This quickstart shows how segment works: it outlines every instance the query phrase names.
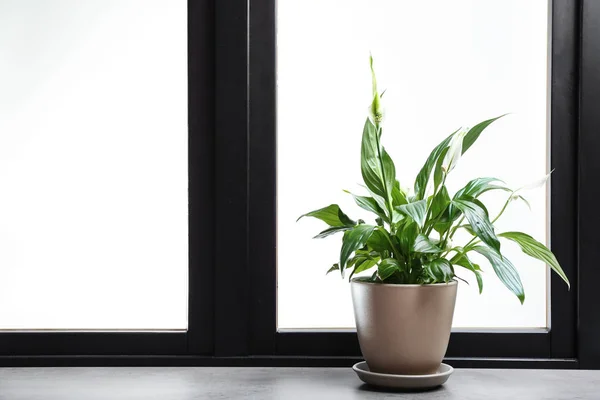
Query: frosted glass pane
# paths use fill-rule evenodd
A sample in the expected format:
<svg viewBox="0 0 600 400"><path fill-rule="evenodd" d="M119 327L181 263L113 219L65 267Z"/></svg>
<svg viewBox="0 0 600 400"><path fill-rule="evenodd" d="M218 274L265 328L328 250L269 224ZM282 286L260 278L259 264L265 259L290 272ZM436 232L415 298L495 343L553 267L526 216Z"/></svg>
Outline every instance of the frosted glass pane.
<svg viewBox="0 0 600 400"><path fill-rule="evenodd" d="M278 311L278 328L352 328L354 323L348 282L335 273L325 276L326 270L339 259L340 235L316 241L310 238L324 228L322 222L310 219L295 222L300 214L337 202L351 217L372 221L372 216L356 206L342 188L362 193L359 158L362 129L370 100L369 50L374 54L380 89L387 88L383 102L387 113L382 141L395 161L401 186L412 186L417 173L433 147L454 130L508 112L513 114L492 125L460 162L449 178L448 185L452 194L472 178L490 176L502 179L514 188L544 176L548 168L547 118L548 90L548 1L501 0L489 1L306 0L302 1L279 1L278 8ZM458 271L471 285L460 283L454 326L458 328L530 328L547 326L547 270L544 265L523 255L514 244L502 242L505 254L520 271L526 293L524 307L500 282L487 262L480 259L484 271L484 293L480 296L470 272ZM529 211L524 204L514 203L498 224L498 231L522 230L547 244L548 188L526 193L533 210ZM506 198L504 194L490 193L482 197L492 215L496 215Z"/></svg>
<svg viewBox="0 0 600 400"><path fill-rule="evenodd" d="M0 209L0 329L185 329L187 325L187 65L186 1L182 0L60 0L5 0L0 2Z"/></svg>

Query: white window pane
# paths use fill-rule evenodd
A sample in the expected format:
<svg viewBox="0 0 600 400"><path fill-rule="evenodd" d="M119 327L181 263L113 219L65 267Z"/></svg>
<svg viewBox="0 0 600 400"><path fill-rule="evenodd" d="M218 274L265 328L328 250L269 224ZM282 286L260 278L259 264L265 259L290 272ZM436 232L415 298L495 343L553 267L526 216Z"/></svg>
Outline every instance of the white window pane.
<svg viewBox="0 0 600 400"><path fill-rule="evenodd" d="M394 160L401 185L410 187L431 150L455 129L509 112L513 114L493 124L463 158L450 176L448 184L452 194L472 178L490 176L502 179L515 188L544 176L548 167L547 119L548 89L548 2L541 0L529 1L513 0L477 1L308 0L278 2L278 328L348 328L354 326L349 284L335 273L325 276L326 270L339 259L340 236L317 240L310 239L324 227L322 222L310 219L295 222L300 214L337 202L351 217L372 220L372 216L357 207L343 189L362 191L359 159L361 133L370 100L369 50L374 54L380 90L385 88L384 105L387 112L382 141ZM521 306L517 298L502 285L487 262L480 260L484 271L484 293L480 296L475 282L467 271L458 271L458 275L472 282L470 286L460 283L453 327L476 328L547 327L547 270L542 263L523 256L515 245L502 241L503 251L519 270L526 292L525 304ZM498 231L517 230L527 232L544 243L548 242L548 197L545 188L526 194L534 210L530 212L524 204L513 204L497 225ZM496 215L506 198L504 193L488 193L482 198L492 214Z"/></svg>
<svg viewBox="0 0 600 400"><path fill-rule="evenodd" d="M187 325L187 65L186 1L180 0L124 0L80 1L10 0L0 2L0 209L0 329L185 329Z"/></svg>

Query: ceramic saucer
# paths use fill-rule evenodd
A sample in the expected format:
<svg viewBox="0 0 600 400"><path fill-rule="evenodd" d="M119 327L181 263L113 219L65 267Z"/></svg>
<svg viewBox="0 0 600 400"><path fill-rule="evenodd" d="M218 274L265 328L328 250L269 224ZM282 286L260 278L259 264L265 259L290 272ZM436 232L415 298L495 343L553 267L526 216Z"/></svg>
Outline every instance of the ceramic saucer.
<svg viewBox="0 0 600 400"><path fill-rule="evenodd" d="M434 388L445 383L454 370L450 365L442 363L436 373L427 375L399 375L370 372L367 362L363 361L356 364L352 367L362 381L368 384L379 387L394 389L404 389L413 390Z"/></svg>

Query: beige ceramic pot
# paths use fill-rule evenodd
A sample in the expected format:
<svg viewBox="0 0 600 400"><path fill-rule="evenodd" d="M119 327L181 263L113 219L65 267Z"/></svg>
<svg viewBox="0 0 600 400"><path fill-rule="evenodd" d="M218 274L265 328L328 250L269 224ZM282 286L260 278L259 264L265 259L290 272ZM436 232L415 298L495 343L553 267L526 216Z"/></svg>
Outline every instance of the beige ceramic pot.
<svg viewBox="0 0 600 400"><path fill-rule="evenodd" d="M353 280L351 284L352 297L359 341L363 356L372 372L392 374L413 375L431 374L436 372L442 361L448 346L457 292L457 281L446 284L416 285L379 284Z"/></svg>

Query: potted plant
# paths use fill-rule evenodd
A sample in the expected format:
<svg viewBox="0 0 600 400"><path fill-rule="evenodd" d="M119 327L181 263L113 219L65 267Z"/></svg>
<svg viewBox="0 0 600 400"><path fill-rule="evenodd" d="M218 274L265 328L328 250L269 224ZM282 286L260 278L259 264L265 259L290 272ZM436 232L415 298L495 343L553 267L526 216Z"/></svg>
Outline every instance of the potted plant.
<svg viewBox="0 0 600 400"><path fill-rule="evenodd" d="M375 373L413 375L434 374L438 369L448 346L457 291L456 269L462 268L474 274L481 294L483 284L480 267L471 260L470 254L477 253L485 257L502 283L523 303L525 295L517 269L501 252L501 238L517 243L525 254L543 261L569 285L568 279L551 251L525 232L495 232L494 225L512 201L524 200L519 190L511 190L500 180L486 177L473 179L451 197L446 187L446 179L463 154L467 152L486 128L500 117L486 120L469 129L461 129L451 134L434 148L416 178L413 192L402 189L396 177L394 162L381 143L383 118L381 100L371 59L373 97L363 131L361 150L361 172L368 195L351 194L358 206L375 214L375 223L353 220L335 204L303 215L320 219L330 226L315 237L322 238L341 232L342 242L339 261L327 272L338 271L343 275L349 274L356 323L361 350L370 370ZM489 191L504 192L507 196L504 208L492 219L478 196ZM473 238L461 245L451 241L459 230L466 230ZM372 274L358 278L353 276L371 269L375 270Z"/></svg>

